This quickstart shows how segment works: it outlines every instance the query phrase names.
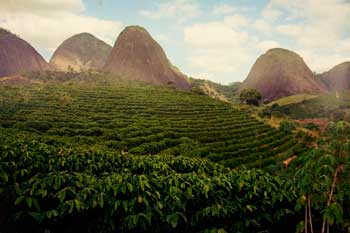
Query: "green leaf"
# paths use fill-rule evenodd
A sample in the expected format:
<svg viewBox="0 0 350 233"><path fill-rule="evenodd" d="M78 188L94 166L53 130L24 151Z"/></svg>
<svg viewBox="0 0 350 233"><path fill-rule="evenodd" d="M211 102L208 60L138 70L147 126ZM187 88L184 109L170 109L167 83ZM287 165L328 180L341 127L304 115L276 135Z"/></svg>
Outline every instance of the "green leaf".
<svg viewBox="0 0 350 233"><path fill-rule="evenodd" d="M122 205L126 213L128 210L128 201L122 201Z"/></svg>
<svg viewBox="0 0 350 233"><path fill-rule="evenodd" d="M121 201L120 203L120 200L116 200L118 201L115 201L114 206L114 210L118 210L117 209L120 205Z"/></svg>
<svg viewBox="0 0 350 233"><path fill-rule="evenodd" d="M56 176L55 179L55 183L54 187L56 190L60 188L61 186L61 177L60 176Z"/></svg>
<svg viewBox="0 0 350 233"><path fill-rule="evenodd" d="M28 207L31 207L32 205L32 198L28 197L27 196L26 200Z"/></svg>
<svg viewBox="0 0 350 233"><path fill-rule="evenodd" d="M169 215L166 217L166 220L173 228L177 228L176 227L178 223L179 215L176 213Z"/></svg>
<svg viewBox="0 0 350 233"><path fill-rule="evenodd" d="M139 181L142 192L143 191L145 190L145 186L141 176L139 176Z"/></svg>
<svg viewBox="0 0 350 233"><path fill-rule="evenodd" d="M47 194L47 190L41 190L42 197L45 197Z"/></svg>
<svg viewBox="0 0 350 233"><path fill-rule="evenodd" d="M203 188L205 193L208 193L210 188L209 185L204 185L204 187Z"/></svg>
<svg viewBox="0 0 350 233"><path fill-rule="evenodd" d="M127 187L130 193L131 192L133 191L133 187L131 183L127 183Z"/></svg>
<svg viewBox="0 0 350 233"><path fill-rule="evenodd" d="M19 196L15 201L15 205L19 205L25 198L25 196Z"/></svg>
<svg viewBox="0 0 350 233"><path fill-rule="evenodd" d="M304 232L305 221L304 223L304 221L300 221L297 225L296 229L296 233L300 233Z"/></svg>
<svg viewBox="0 0 350 233"><path fill-rule="evenodd" d="M58 193L58 197L60 201L60 203L63 203L65 199L66 195L66 192L67 191L63 190Z"/></svg>
<svg viewBox="0 0 350 233"><path fill-rule="evenodd" d="M34 197L32 200L34 205L37 210L40 210L39 203L38 202Z"/></svg>
<svg viewBox="0 0 350 233"><path fill-rule="evenodd" d="M163 204L161 202L157 201L157 205L160 210L163 208Z"/></svg>
<svg viewBox="0 0 350 233"><path fill-rule="evenodd" d="M8 177L7 173L2 171L0 174L0 176L5 183L8 182Z"/></svg>
<svg viewBox="0 0 350 233"><path fill-rule="evenodd" d="M74 199L75 206L78 211L82 209L84 209L83 203L81 203L79 199Z"/></svg>
<svg viewBox="0 0 350 233"><path fill-rule="evenodd" d="M46 216L50 219L53 217L51 216L57 217L58 215L58 211L56 210L51 210L46 212Z"/></svg>
<svg viewBox="0 0 350 233"><path fill-rule="evenodd" d="M247 209L251 212L252 212L257 208L255 206L251 205L246 205L246 209Z"/></svg>
<svg viewBox="0 0 350 233"><path fill-rule="evenodd" d="M186 190L187 195L190 197L194 196L193 195L191 186L190 188L189 186Z"/></svg>
<svg viewBox="0 0 350 233"><path fill-rule="evenodd" d="M335 203L332 203L325 211L323 218L331 225L333 225L335 223L340 223L343 219L343 212L342 208L339 204Z"/></svg>
<svg viewBox="0 0 350 233"><path fill-rule="evenodd" d="M104 197L102 192L101 195L100 193L98 200L99 198L99 204L100 208L103 208L104 204Z"/></svg>
<svg viewBox="0 0 350 233"><path fill-rule="evenodd" d="M68 203L69 207L68 213L70 213L70 215L73 211L74 206L74 202L73 201L69 201Z"/></svg>

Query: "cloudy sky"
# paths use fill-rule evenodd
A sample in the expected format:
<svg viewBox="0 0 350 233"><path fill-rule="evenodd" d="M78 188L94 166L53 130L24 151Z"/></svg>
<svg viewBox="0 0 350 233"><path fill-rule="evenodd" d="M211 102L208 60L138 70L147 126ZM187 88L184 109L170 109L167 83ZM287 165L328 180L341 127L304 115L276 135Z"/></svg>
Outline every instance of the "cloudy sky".
<svg viewBox="0 0 350 233"><path fill-rule="evenodd" d="M0 26L8 29L28 41L48 60L57 46L65 39L77 33L84 32L89 32L112 45L121 30L128 25L140 25L145 27L162 46L173 64L177 65L184 73L194 77L208 79L225 84L235 81L242 81L247 75L256 58L270 48L281 47L293 50L300 54L313 71L322 72L341 62L350 60L350 0L212 0L50 0L0 0Z"/></svg>

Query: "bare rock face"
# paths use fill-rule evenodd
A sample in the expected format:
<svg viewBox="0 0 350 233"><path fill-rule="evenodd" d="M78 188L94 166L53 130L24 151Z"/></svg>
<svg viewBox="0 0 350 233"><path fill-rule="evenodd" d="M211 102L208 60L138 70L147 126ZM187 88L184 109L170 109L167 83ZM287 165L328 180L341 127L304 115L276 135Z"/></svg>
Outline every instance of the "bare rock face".
<svg viewBox="0 0 350 233"><path fill-rule="evenodd" d="M0 77L9 76L19 74L23 72L30 71L42 71L48 69L49 67L47 63L39 53L27 42L15 35L6 30L0 28Z"/></svg>
<svg viewBox="0 0 350 233"><path fill-rule="evenodd" d="M67 39L57 48L52 57L50 61L50 65L57 71L67 71L72 70L77 71L90 70L99 70L103 67L112 49L112 47L101 40L92 35L88 33L81 33L71 37Z"/></svg>
<svg viewBox="0 0 350 233"><path fill-rule="evenodd" d="M261 92L263 99L272 100L282 97L302 93L317 93L326 91L326 87L322 81L314 75L299 55L289 50L279 48L275 48L267 51L267 52L259 57L250 71L247 78L243 83L241 89L246 88L254 88Z"/></svg>
<svg viewBox="0 0 350 233"><path fill-rule="evenodd" d="M338 65L337 65L327 72L320 74L319 76L327 85L330 90L349 90L350 88L350 62L345 62Z"/></svg>
<svg viewBox="0 0 350 233"><path fill-rule="evenodd" d="M170 85L182 89L189 89L190 87L189 83L186 77L172 66L168 60L163 50L160 46L143 27L136 26L129 26L124 29L119 36L109 57L104 68L105 71L124 77L131 80L138 80L161 86L168 86Z"/></svg>

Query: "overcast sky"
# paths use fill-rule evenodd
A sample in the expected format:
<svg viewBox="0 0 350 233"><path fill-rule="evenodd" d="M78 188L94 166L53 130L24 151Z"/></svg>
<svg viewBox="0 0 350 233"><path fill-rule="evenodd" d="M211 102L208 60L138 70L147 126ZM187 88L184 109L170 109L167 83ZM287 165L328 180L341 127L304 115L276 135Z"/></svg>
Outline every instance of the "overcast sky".
<svg viewBox="0 0 350 233"><path fill-rule="evenodd" d="M267 50L274 47L282 47L295 51L301 55L312 70L318 72L324 71L339 63L350 60L350 0L224 0L220 1L207 0L53 0L0 0L0 26L8 29L28 41L48 60L56 48L64 39L81 32L89 32L112 45L120 32L127 25L143 25L161 45L172 62L188 75L195 77L208 79L222 83L227 83L244 80L256 58Z"/></svg>

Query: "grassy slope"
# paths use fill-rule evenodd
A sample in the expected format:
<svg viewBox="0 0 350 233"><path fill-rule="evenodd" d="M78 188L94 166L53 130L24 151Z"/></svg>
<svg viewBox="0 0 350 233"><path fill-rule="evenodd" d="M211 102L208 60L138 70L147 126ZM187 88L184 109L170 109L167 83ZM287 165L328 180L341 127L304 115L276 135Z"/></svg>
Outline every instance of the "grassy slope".
<svg viewBox="0 0 350 233"><path fill-rule="evenodd" d="M279 107L278 106L275 110L279 111L287 115L292 118L296 119L315 118L326 118L332 120L349 120L350 110L350 91L345 91L341 92L332 92L326 93L315 98L309 99L301 102L289 104Z"/></svg>
<svg viewBox="0 0 350 233"><path fill-rule="evenodd" d="M206 157L213 161L232 167L243 165L250 167L264 167L276 164L280 166L282 160L299 150L292 136L278 131L256 120L244 111L236 109L229 104L212 99L208 97L186 92L169 89L138 85L134 86L126 85L77 84L71 82L67 84L56 84L18 88L3 87L0 91L1 101L0 124L6 130L15 129L15 133L21 132L32 135L51 145L69 145L73 147L88 148L132 154L167 154Z"/></svg>
<svg viewBox="0 0 350 233"><path fill-rule="evenodd" d="M271 105L277 104L281 106L292 104L296 104L302 102L306 100L309 100L317 97L317 95L305 94L298 94L294 95L281 98L277 100L273 101L272 102L267 105L269 106L273 106Z"/></svg>

